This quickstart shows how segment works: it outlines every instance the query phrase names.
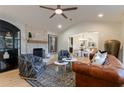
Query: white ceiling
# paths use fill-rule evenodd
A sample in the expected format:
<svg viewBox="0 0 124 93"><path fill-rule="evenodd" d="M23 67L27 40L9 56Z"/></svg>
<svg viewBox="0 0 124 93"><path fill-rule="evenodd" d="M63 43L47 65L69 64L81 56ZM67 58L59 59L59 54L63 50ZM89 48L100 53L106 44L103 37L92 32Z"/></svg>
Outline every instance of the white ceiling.
<svg viewBox="0 0 124 93"><path fill-rule="evenodd" d="M12 18L20 22L25 24L37 26L41 27L45 27L46 29L59 32L60 31L68 28L74 25L83 21L99 21L116 22L122 22L124 19L124 7L123 5L119 6L115 5L111 5L107 6L103 5L63 5L62 8L72 7L73 6L77 6L78 8L77 10L71 11L65 11L64 14L68 16L70 18L72 18L72 21L71 21L68 19L63 18L61 15L57 15L55 16L51 19L49 19L49 17L53 12L53 11L45 9L39 8L39 6L37 5L19 5L13 6L15 5L7 6L2 6L1 4L0 9L0 17L4 17L3 16L8 18ZM99 13L103 13L104 15L104 17L102 18L98 18L97 15ZM60 24L62 25L62 29L61 30L57 28L57 25ZM47 7L57 8L56 7L55 5L51 5Z"/></svg>

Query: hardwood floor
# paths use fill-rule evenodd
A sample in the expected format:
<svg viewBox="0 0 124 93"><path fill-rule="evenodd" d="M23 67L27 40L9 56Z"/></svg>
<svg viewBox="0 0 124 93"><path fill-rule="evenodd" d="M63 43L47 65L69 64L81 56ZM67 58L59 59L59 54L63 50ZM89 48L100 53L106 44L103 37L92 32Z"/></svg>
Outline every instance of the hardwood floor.
<svg viewBox="0 0 124 93"><path fill-rule="evenodd" d="M14 70L6 72L0 73L0 87L31 87L31 85L30 85L23 79L21 79L19 75L18 76L19 72L17 68L16 70ZM124 85L122 86L123 88L124 86Z"/></svg>
<svg viewBox="0 0 124 93"><path fill-rule="evenodd" d="M31 85L30 85L23 79L21 79L19 75L18 76L19 72L17 68L16 70L12 70L7 72L0 73L0 87L31 87Z"/></svg>

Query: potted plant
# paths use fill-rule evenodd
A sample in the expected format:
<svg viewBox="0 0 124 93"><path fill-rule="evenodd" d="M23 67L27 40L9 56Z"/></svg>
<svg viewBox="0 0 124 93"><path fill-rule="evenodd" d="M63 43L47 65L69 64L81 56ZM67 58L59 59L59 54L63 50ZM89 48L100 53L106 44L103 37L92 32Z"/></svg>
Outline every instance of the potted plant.
<svg viewBox="0 0 124 93"><path fill-rule="evenodd" d="M28 32L28 40L32 39L32 33L30 32Z"/></svg>

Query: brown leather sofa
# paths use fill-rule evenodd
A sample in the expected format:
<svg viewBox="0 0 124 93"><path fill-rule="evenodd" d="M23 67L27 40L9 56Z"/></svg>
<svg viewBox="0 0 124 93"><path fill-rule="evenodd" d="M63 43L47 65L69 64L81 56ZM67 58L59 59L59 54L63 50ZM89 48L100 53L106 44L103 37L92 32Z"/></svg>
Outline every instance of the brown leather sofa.
<svg viewBox="0 0 124 93"><path fill-rule="evenodd" d="M78 61L73 63L72 66L72 68L75 73L75 82L77 87L115 87L122 86L124 83L124 68L121 62L115 57L111 55L108 55L108 56L104 65L95 65L91 63L86 63L82 62L84 63L78 62Z"/></svg>

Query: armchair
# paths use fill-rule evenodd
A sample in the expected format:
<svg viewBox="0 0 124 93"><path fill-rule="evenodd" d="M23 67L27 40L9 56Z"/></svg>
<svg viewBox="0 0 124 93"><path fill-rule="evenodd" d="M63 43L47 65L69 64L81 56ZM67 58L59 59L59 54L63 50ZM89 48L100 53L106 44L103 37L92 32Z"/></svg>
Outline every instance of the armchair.
<svg viewBox="0 0 124 93"><path fill-rule="evenodd" d="M69 52L67 51L69 50L61 50L60 52L59 50L58 57L58 61L61 62L62 62L62 59L65 58L69 58L70 56Z"/></svg>
<svg viewBox="0 0 124 93"><path fill-rule="evenodd" d="M24 54L26 55L21 55L19 58L19 63L18 61L20 76L22 76L24 78L31 79L35 79L44 71L46 67L46 63L42 61L42 58L31 54Z"/></svg>

